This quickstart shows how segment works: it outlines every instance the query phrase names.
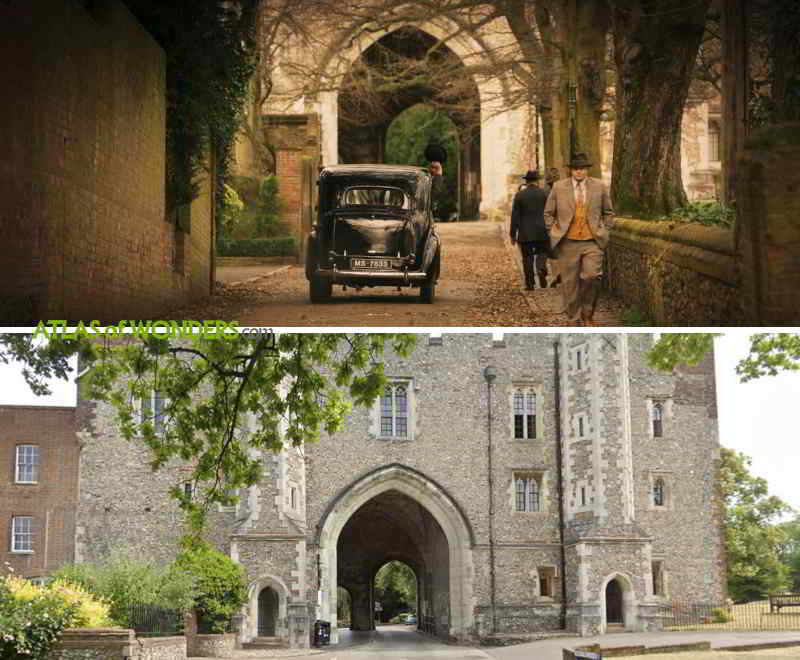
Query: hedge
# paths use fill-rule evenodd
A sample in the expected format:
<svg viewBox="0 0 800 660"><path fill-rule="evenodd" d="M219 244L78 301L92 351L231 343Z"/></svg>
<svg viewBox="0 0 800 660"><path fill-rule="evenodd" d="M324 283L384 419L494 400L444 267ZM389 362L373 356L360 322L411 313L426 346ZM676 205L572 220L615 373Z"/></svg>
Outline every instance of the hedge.
<svg viewBox="0 0 800 660"><path fill-rule="evenodd" d="M297 246L296 239L291 236L287 237L261 238L240 239L227 241L224 245L221 245L218 256L297 256Z"/></svg>

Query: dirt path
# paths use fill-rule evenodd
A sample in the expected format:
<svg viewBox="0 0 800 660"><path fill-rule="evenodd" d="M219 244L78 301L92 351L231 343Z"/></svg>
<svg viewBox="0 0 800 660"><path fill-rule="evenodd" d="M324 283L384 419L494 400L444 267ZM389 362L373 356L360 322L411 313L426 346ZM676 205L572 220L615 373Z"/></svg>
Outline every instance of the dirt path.
<svg viewBox="0 0 800 660"><path fill-rule="evenodd" d="M420 303L417 289L394 290L383 287L358 291L336 287L330 303L310 304L308 297L308 284L302 266L293 266L272 276L236 285L219 285L214 294L197 305L172 312L167 319L208 319L237 320L240 326L305 326L314 327L409 326L425 327L456 326L502 327L511 326L565 326L568 320L560 311L560 289L522 291L517 249L509 246L502 224L486 222L441 223L438 227L442 242L442 268L434 305ZM615 301L602 297L596 318L599 325L620 325L621 306Z"/></svg>

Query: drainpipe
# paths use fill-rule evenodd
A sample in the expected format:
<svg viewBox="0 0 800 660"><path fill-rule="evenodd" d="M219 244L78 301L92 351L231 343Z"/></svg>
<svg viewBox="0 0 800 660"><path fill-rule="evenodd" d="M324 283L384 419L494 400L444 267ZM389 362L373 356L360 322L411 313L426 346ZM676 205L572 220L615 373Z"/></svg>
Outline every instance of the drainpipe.
<svg viewBox="0 0 800 660"><path fill-rule="evenodd" d="M497 628L495 584L496 582L495 571L494 538L493 518L494 514L493 491L493 469L492 460L493 456L492 433L492 384L496 377L496 370L490 365L485 368L483 373L487 383L487 418L488 440L487 453L489 500L489 541L490 567L490 599L492 618L491 634L496 633Z"/></svg>
<svg viewBox="0 0 800 660"><path fill-rule="evenodd" d="M562 593L559 623L562 630L566 629L566 610L567 606L566 593L566 564L564 540L565 536L564 501L563 470L562 435L561 422L561 394L560 371L560 356L559 343L557 339L554 343L554 381L555 403L554 407L556 444L556 456L558 477L557 482L557 494L559 510L559 537L561 564L561 589Z"/></svg>

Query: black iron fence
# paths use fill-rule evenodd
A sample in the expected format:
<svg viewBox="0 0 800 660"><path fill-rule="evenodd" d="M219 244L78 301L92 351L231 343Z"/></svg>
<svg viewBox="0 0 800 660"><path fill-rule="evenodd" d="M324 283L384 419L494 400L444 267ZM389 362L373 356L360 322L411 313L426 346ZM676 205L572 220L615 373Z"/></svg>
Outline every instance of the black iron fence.
<svg viewBox="0 0 800 660"><path fill-rule="evenodd" d="M153 605L135 604L129 610L129 618L128 625L135 630L138 636L161 636L182 635L184 631L184 613L180 611L167 609Z"/></svg>
<svg viewBox="0 0 800 660"><path fill-rule="evenodd" d="M673 601L660 608L664 630L800 630L800 594L796 597L777 601L775 597L765 599L746 603L714 602L699 603L683 601Z"/></svg>

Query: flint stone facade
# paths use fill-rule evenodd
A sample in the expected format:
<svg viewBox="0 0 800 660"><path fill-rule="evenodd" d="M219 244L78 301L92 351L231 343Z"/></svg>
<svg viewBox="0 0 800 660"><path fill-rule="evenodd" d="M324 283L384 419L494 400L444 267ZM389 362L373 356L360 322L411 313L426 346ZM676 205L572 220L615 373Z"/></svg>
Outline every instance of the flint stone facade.
<svg viewBox="0 0 800 660"><path fill-rule="evenodd" d="M292 647L307 647L315 618L332 622L332 644L337 642L337 587L351 593L353 628L373 628L374 573L393 558L407 563L417 574L419 627L442 638L467 641L497 633L531 633L562 628L585 635L603 632L616 625L628 630L660 629L659 606L668 600L717 601L724 598L724 564L719 497L715 486L719 457L712 359L697 368L666 374L646 367L646 353L654 341L650 335L511 334L499 341L486 334L449 334L439 337L421 335L411 357L385 356L385 371L392 382L407 388L408 433L382 436L379 407L354 410L342 431L313 445L264 456L265 472L260 484L240 492L237 507L215 512L209 532L215 544L246 568L250 599L242 614L241 641L277 636ZM178 514L165 489L180 481L187 468L175 464L152 476L142 449L117 437L110 411L103 405L81 400L79 407L92 407L83 430L77 551L82 559L98 559L118 549L135 548L144 555L169 559L181 530ZM515 439L513 396L520 388L536 396L535 433L531 439ZM534 478L538 489L538 510L518 511L515 478ZM654 409L661 411L661 428L654 432ZM657 484L662 500L654 501Z"/></svg>

